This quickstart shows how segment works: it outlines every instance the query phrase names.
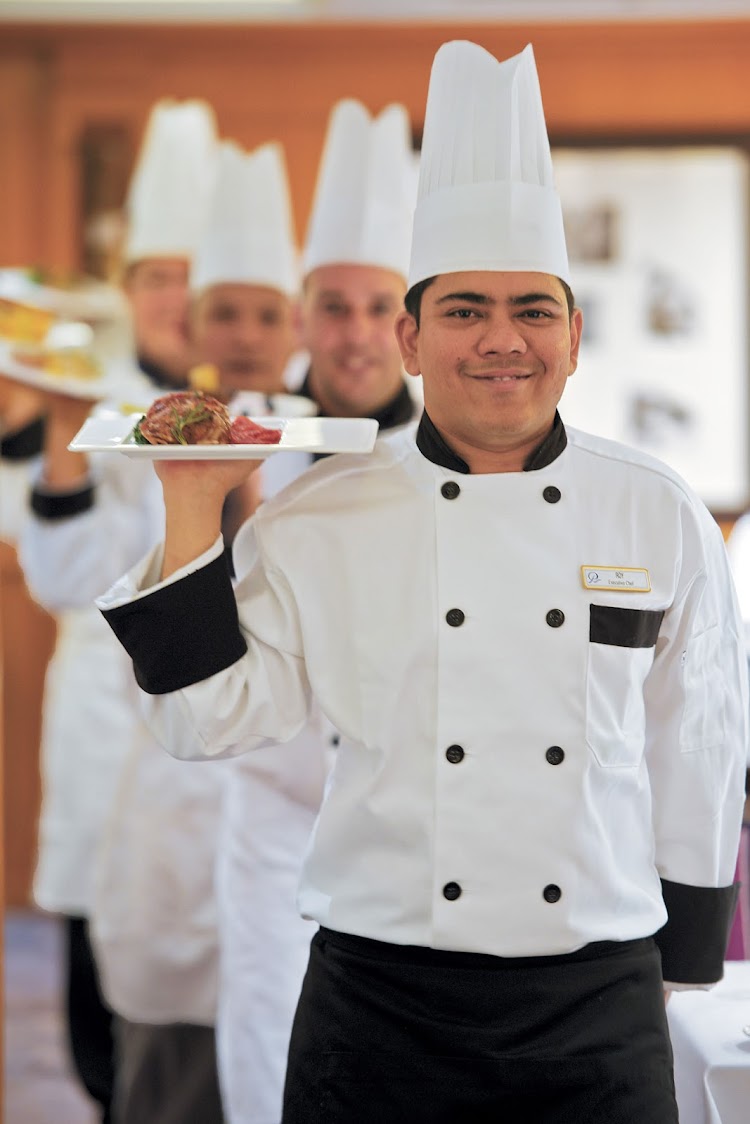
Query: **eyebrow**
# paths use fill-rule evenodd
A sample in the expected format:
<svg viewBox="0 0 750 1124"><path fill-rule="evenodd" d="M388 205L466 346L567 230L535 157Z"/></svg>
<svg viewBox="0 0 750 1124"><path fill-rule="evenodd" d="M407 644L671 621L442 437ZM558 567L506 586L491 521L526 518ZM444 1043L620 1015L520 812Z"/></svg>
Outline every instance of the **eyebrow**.
<svg viewBox="0 0 750 1124"><path fill-rule="evenodd" d="M321 300L327 300L334 299L349 303L350 299L345 290L320 290L316 297ZM397 303L397 298L392 294L386 291L369 294L366 299L369 301L387 301L391 303Z"/></svg>
<svg viewBox="0 0 750 1124"><path fill-rule="evenodd" d="M485 294L469 291L458 291L447 294L436 301L437 305L458 300L483 306L489 306L497 303L495 299ZM552 294L545 292L530 292L509 298L507 303L515 307L524 306L541 302L551 303L562 308L562 302Z"/></svg>

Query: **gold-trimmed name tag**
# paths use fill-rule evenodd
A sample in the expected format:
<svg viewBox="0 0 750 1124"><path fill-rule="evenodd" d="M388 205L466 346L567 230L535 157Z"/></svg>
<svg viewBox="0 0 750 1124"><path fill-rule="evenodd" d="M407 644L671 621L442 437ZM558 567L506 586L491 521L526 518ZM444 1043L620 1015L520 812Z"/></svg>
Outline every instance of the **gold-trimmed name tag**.
<svg viewBox="0 0 750 1124"><path fill-rule="evenodd" d="M648 569L644 568L585 565L580 567L583 585L585 589L630 592L651 592L650 576Z"/></svg>

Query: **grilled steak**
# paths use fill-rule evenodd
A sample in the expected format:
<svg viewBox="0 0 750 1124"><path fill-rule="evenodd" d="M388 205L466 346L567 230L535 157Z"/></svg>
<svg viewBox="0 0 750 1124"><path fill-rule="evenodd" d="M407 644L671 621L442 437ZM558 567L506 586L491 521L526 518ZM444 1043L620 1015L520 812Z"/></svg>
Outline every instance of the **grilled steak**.
<svg viewBox="0 0 750 1124"><path fill-rule="evenodd" d="M214 397L194 391L184 391L170 394L159 398L153 403L139 426L140 435L150 444L230 444L230 419L226 407Z"/></svg>

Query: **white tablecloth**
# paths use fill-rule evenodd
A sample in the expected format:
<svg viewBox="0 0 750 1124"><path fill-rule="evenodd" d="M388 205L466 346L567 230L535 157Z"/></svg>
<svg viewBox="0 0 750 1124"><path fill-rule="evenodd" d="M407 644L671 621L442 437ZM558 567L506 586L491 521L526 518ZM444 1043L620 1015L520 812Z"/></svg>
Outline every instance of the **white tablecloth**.
<svg viewBox="0 0 750 1124"><path fill-rule="evenodd" d="M673 993L667 1008L675 1062L675 1082L681 1124L750 1124L750 1037L743 1032L743 1027L750 1029L750 961L731 961L725 963L725 978L709 992L690 991Z"/></svg>

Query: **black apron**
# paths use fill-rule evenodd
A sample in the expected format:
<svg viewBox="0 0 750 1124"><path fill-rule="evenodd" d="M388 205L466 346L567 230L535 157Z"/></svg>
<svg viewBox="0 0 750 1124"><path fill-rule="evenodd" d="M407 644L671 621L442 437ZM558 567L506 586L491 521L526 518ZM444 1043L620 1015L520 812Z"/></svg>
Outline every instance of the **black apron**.
<svg viewBox="0 0 750 1124"><path fill-rule="evenodd" d="M651 939L593 944L571 955L517 959L398 946L321 929L315 937L292 1033L282 1124L609 1124L677 1124L671 1052L664 1005L659 952Z"/></svg>

